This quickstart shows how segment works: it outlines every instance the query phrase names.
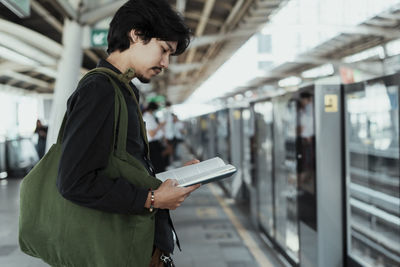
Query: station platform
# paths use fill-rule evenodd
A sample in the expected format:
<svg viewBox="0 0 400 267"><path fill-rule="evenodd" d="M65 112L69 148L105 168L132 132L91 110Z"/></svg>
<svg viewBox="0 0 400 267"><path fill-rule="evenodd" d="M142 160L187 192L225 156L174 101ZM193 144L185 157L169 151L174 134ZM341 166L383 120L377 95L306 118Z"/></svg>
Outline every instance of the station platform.
<svg viewBox="0 0 400 267"><path fill-rule="evenodd" d="M202 266L223 267L284 266L275 257L271 249L264 244L256 231L252 229L250 221L244 212L231 201L223 197L223 192L219 187L213 184L203 186L191 194L189 198L185 200L182 206L172 212L174 223L179 236L182 248L182 252L176 250L173 258L177 266Z"/></svg>
<svg viewBox="0 0 400 267"><path fill-rule="evenodd" d="M182 251L176 248L173 256L176 267L195 267L199 266L222 267L229 267L284 266L280 260L273 251L261 238L258 233L252 226L245 211L235 204L232 200L225 198L223 192L218 185L212 183L201 187L190 195L180 207L171 213L181 245ZM0 266L9 267L44 267L49 265L40 260L23 254L18 247L18 222L19 186L22 179L14 179L0 180ZM194 158L185 147L181 146L178 152L183 162ZM175 166L181 163L175 161Z"/></svg>

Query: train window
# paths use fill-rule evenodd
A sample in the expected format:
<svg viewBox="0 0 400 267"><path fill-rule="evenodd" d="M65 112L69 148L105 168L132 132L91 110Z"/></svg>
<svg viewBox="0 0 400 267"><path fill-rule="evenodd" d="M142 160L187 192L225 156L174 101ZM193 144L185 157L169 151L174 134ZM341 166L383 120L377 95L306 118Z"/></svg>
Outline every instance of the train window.
<svg viewBox="0 0 400 267"><path fill-rule="evenodd" d="M387 77L360 84L349 85L345 86L346 150L347 204L347 235L348 253L351 259L364 266L400 266L400 185L399 172L400 168L399 155L399 87L398 79L394 83Z"/></svg>

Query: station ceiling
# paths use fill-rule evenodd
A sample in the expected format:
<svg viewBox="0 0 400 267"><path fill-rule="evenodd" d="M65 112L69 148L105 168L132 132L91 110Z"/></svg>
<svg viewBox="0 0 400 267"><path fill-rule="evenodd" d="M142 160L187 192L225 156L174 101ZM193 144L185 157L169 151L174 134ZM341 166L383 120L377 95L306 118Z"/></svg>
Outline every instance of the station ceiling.
<svg viewBox="0 0 400 267"><path fill-rule="evenodd" d="M57 64L62 52L62 37L65 19L77 20L81 24L94 28L103 27L108 24L110 18L125 1L96 0L30 0L30 16L23 18L18 17L4 5L0 3L0 83L4 88L13 89L17 88L44 93L52 93L57 75ZM184 17L186 23L192 30L194 37L190 47L185 53L173 59L168 69L154 80L150 89L156 93L164 95L174 104L183 102L193 91L213 73L242 45L269 20L270 16L285 5L288 0L169 0L170 4L174 6ZM99 59L107 56L104 48L89 48L84 49L84 57L82 67L82 73L95 67Z"/></svg>
<svg viewBox="0 0 400 267"><path fill-rule="evenodd" d="M77 20L88 28L103 28L107 26L113 14L126 0L30 0L30 16L23 18L18 17L5 6L0 3L0 87L4 90L26 90L31 92L52 93L57 75L57 65L62 52L62 36L65 19ZM194 37L190 47L185 53L173 59L169 68L155 79L145 93L152 91L164 95L174 104L182 103L242 45L255 33L269 21L272 15L285 6L289 0L168 0L184 17L185 21L192 30ZM373 73L374 69L361 63L348 63L343 60L346 56L352 55L378 45L400 38L400 3L355 27L342 29L339 35L321 44L291 61L275 67L261 77L256 77L246 88L238 88L232 94L269 84L275 84L278 80L326 63L330 63L336 66L347 66L360 68ZM104 48L86 47L84 51L84 56L81 70L82 74L95 67L99 59L107 56ZM372 58L371 61L380 62L380 58Z"/></svg>

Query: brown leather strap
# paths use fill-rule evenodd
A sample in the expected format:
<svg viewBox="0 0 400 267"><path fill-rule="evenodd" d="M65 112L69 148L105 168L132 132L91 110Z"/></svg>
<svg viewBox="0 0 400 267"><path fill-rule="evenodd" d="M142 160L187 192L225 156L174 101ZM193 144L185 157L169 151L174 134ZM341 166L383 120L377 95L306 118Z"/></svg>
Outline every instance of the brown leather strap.
<svg viewBox="0 0 400 267"><path fill-rule="evenodd" d="M162 262L160 258L162 254L162 251L160 249L156 248L155 248L153 253L151 261L149 267L164 267L164 263Z"/></svg>

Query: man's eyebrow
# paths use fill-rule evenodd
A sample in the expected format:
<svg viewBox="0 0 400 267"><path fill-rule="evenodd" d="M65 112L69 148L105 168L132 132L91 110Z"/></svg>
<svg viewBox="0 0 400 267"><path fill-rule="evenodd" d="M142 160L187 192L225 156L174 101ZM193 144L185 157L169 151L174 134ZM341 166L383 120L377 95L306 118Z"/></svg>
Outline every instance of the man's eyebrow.
<svg viewBox="0 0 400 267"><path fill-rule="evenodd" d="M168 46L171 53L172 54L173 54L177 51L174 51L172 45L171 47L171 43L170 45L167 41L166 43Z"/></svg>

